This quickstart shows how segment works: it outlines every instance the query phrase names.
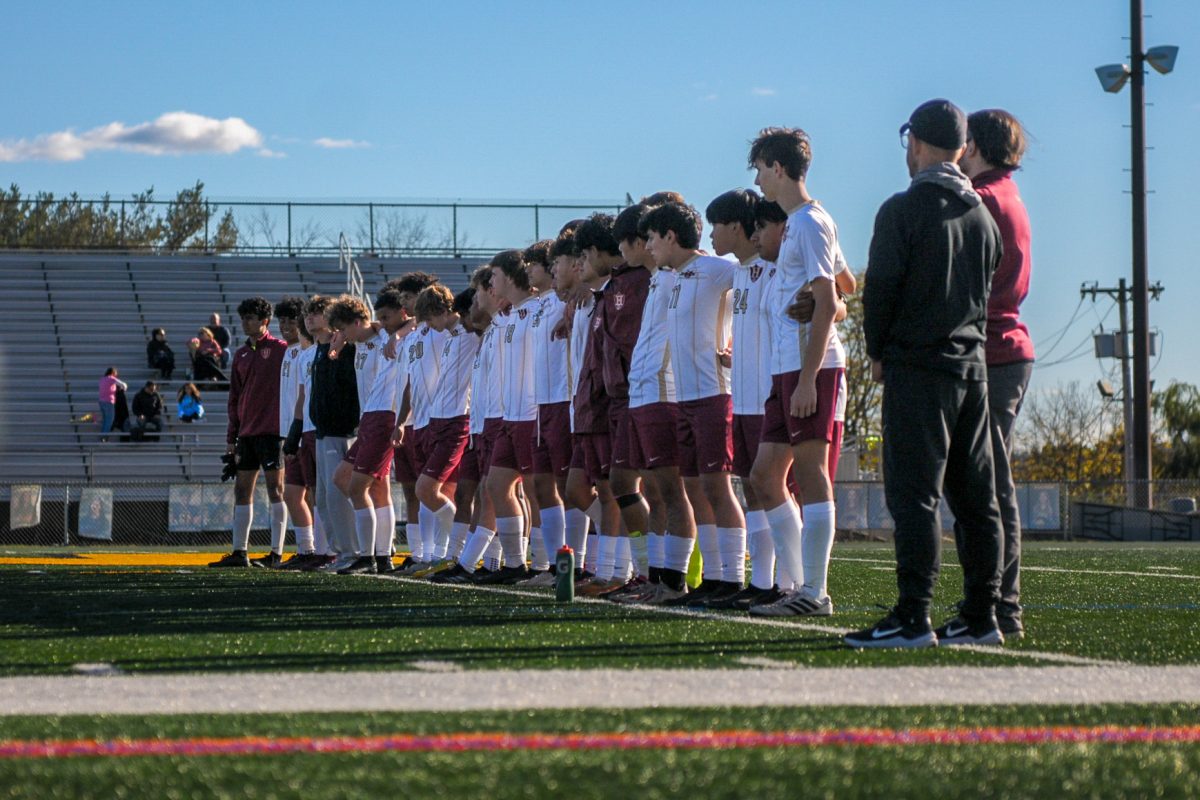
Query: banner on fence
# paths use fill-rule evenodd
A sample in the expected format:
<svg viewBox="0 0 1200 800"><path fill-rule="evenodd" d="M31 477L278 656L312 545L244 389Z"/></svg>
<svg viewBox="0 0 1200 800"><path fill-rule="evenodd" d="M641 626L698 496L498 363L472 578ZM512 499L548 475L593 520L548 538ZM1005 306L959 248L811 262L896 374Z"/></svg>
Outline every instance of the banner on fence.
<svg viewBox="0 0 1200 800"><path fill-rule="evenodd" d="M34 528L41 524L42 487L38 485L14 485L11 490L10 501L10 529Z"/></svg>
<svg viewBox="0 0 1200 800"><path fill-rule="evenodd" d="M113 490L104 488L83 488L80 494L78 533L79 537L101 540L112 541Z"/></svg>

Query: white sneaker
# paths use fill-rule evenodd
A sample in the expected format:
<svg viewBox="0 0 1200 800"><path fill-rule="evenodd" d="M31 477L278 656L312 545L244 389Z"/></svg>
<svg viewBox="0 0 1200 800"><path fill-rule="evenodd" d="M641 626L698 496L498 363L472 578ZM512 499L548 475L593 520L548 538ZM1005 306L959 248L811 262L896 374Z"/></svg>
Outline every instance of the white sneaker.
<svg viewBox="0 0 1200 800"><path fill-rule="evenodd" d="M518 585L525 587L536 588L554 588L557 584L557 576L548 570L544 570L528 580L522 582Z"/></svg>
<svg viewBox="0 0 1200 800"><path fill-rule="evenodd" d="M833 613L831 598L827 595L822 598L814 598L800 590L794 590L786 593L784 597L772 603L754 606L750 606L749 613L753 616L776 617L831 617Z"/></svg>

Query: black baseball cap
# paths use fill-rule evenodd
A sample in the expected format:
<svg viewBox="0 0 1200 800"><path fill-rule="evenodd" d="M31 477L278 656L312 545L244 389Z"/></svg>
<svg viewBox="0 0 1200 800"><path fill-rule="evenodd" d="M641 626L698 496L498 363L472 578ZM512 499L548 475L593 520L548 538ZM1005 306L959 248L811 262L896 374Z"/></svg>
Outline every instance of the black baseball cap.
<svg viewBox="0 0 1200 800"><path fill-rule="evenodd" d="M935 147L947 150L956 150L966 144L967 134L967 118L964 112L950 101L943 99L934 99L921 104L911 114L909 120L900 127L900 134L909 133L913 136Z"/></svg>

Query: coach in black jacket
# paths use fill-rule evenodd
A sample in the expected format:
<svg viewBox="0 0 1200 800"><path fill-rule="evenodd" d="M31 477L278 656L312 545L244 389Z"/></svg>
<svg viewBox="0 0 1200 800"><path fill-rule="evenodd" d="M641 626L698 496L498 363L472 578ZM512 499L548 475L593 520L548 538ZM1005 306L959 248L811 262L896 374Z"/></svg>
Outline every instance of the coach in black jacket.
<svg viewBox="0 0 1200 800"><path fill-rule="evenodd" d="M316 436L317 504L327 533L330 546L339 556L354 557L356 545L353 508L349 500L336 486L333 478L335 470L344 458L353 441L358 423L360 406L354 365L356 348L351 344L344 346L335 358L330 358L330 332L322 315L306 315L305 322L318 341L313 367L311 397L309 409ZM333 566L345 566L340 561Z"/></svg>
<svg viewBox="0 0 1200 800"><path fill-rule="evenodd" d="M876 219L864 289L864 331L874 379L883 381L883 468L887 505L894 519L899 601L891 614L873 628L846 636L849 645L883 647L1003 643L993 612L998 598L1002 528L994 490L992 450L988 423L987 376L984 347L988 292L1003 247L997 226L957 164L966 142L966 116L945 99L921 105L902 128L912 185L884 202ZM965 597L959 615L933 632L929 619L930 604L940 565L941 534L937 511L942 491L964 532L958 553L964 571Z"/></svg>

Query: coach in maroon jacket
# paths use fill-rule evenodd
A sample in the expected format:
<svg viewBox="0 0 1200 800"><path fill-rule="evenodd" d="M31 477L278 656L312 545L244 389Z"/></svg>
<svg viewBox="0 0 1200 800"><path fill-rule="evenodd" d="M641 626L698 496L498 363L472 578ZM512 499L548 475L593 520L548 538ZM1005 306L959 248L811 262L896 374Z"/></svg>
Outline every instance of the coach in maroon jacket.
<svg viewBox="0 0 1200 800"><path fill-rule="evenodd" d="M250 567L247 551L252 519L254 489L259 469L265 473L267 493L271 506L271 528L286 526L286 509L282 497L282 477L280 455L279 405L281 364L288 346L284 341L271 335L268 328L272 317L272 305L263 297L253 297L242 301L237 309L247 341L236 352L232 360L228 406L227 453L235 456L237 466L231 553L210 565L216 567Z"/></svg>
<svg viewBox="0 0 1200 800"><path fill-rule="evenodd" d="M993 277L987 308L986 355L990 422L995 465L996 494L1002 517L1004 532L1001 597L996 616L1004 636L1019 639L1023 634L1019 579L1021 529L1015 489L1010 470L1011 436L1032 372L1035 351L1028 330L1019 317L1020 306L1028 294L1031 270L1030 221L1012 174L1019 167L1027 143L1020 122L1005 110L993 109L974 112L968 118L968 139L961 165L1000 229L1004 253Z"/></svg>

